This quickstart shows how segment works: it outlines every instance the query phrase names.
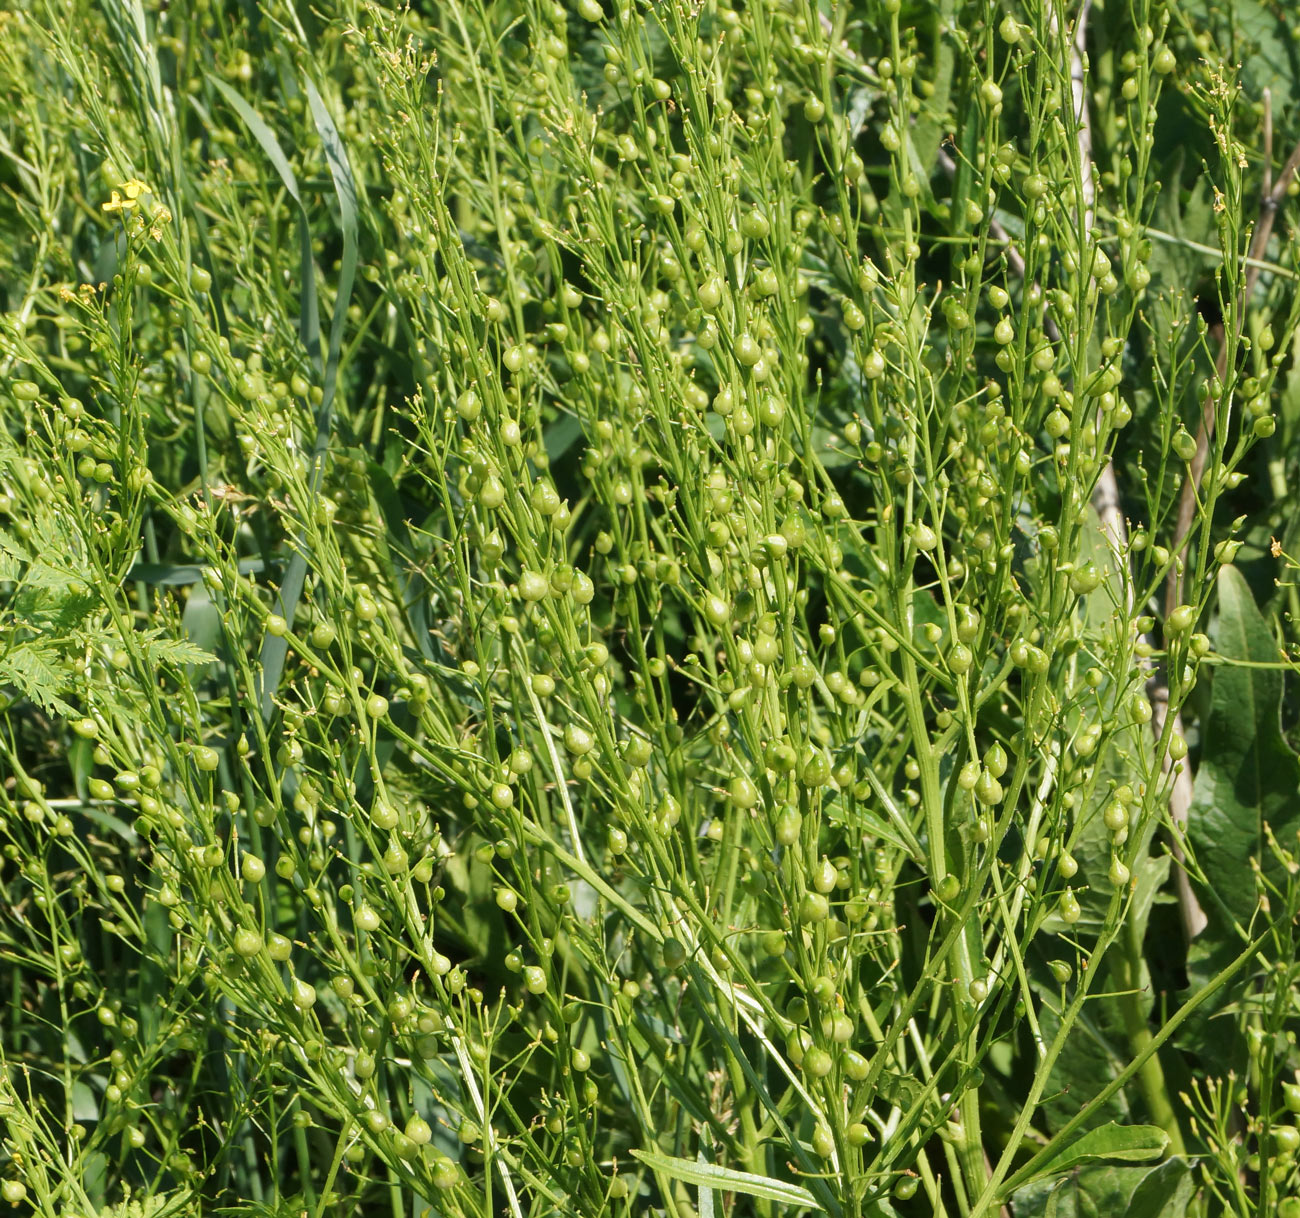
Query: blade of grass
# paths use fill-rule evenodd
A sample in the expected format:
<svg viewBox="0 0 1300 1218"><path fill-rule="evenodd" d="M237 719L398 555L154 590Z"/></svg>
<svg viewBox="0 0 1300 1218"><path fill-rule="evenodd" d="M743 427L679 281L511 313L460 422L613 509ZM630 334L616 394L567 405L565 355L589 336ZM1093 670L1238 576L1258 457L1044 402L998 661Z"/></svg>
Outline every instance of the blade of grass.
<svg viewBox="0 0 1300 1218"><path fill-rule="evenodd" d="M767 1177L710 1164L633 1148L631 1154L652 1169L672 1178L705 1190L719 1189L762 1198L787 1205L795 1205L823 1212L812 1193L802 1187Z"/></svg>
<svg viewBox="0 0 1300 1218"><path fill-rule="evenodd" d="M315 126L321 139L339 205L344 247L324 373L321 403L317 414L315 439L311 455L310 490L313 497L318 493L323 475L323 461L332 427L340 348L358 258L357 235L357 198L355 182L340 135L315 85L307 78L304 84ZM286 640L266 634L260 652L261 684L259 708L264 721L270 720L274 696L287 655ZM305 583L307 564L305 538L291 561L278 595L277 612L287 621L292 621ZM304 306L314 305L314 288L308 301L308 276L304 288ZM304 317L310 317L310 308L304 308Z"/></svg>

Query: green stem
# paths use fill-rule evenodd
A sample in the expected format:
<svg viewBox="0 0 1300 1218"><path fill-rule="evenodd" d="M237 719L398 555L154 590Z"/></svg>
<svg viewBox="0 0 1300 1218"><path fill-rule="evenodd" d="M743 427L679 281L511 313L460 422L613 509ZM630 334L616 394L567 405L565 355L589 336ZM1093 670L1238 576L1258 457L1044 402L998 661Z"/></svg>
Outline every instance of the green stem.
<svg viewBox="0 0 1300 1218"><path fill-rule="evenodd" d="M1268 929L1254 940L1225 968L1171 1017L1131 1062L1079 1112L1022 1168L1008 1178L1007 1173L1012 1159L1019 1149L1048 1081L1053 1066L1071 1032L1087 994L1082 986L1062 1019L1060 1028L1035 1077L1002 1156L993 1171L988 1184L971 1213L971 1218L981 1218L1019 1187L1036 1179L1051 1160L1112 1096L1127 1086L1149 1058L1202 1006L1229 982L1258 951L1275 929L1271 922Z"/></svg>
<svg viewBox="0 0 1300 1218"><path fill-rule="evenodd" d="M1143 988L1141 984L1142 956L1135 918L1131 914L1124 923L1122 949L1116 956L1114 966L1120 1005L1129 1047L1134 1059L1142 1062L1138 1075L1138 1083L1150 1121L1169 1134L1171 1154L1183 1155L1186 1150L1182 1132L1170 1101L1167 1084L1158 1054L1146 1052L1153 1038L1143 1005Z"/></svg>

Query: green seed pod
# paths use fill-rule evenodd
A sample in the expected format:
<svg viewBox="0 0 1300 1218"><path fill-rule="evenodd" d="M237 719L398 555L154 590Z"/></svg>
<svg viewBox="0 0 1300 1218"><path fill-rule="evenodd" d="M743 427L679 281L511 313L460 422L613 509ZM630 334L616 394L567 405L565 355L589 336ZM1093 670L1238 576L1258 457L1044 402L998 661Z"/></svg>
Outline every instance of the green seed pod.
<svg viewBox="0 0 1300 1218"><path fill-rule="evenodd" d="M234 950L239 956L247 959L255 956L262 951L264 944L261 936L251 929L241 927L235 934L233 941Z"/></svg>
<svg viewBox="0 0 1300 1218"><path fill-rule="evenodd" d="M685 945L675 938L670 937L664 940L662 947L662 952L665 965L672 970L678 969L685 963L688 954Z"/></svg>
<svg viewBox="0 0 1300 1218"><path fill-rule="evenodd" d="M833 1060L828 1052L818 1047L811 1047L805 1053L801 1065L805 1073L814 1078L825 1078L833 1068Z"/></svg>
<svg viewBox="0 0 1300 1218"><path fill-rule="evenodd" d="M802 820L800 813L794 807L787 805L782 809L777 818L774 829L774 837L778 844L787 847L795 845L800 839Z"/></svg>
<svg viewBox="0 0 1300 1218"><path fill-rule="evenodd" d="M870 1063L866 1057L854 1050L845 1050L840 1057L840 1064L845 1077L855 1082L860 1082L866 1079L870 1071Z"/></svg>
<svg viewBox="0 0 1300 1218"><path fill-rule="evenodd" d="M813 869L810 878L810 882L815 891L822 894L828 894L834 891L838 877L838 871L825 855Z"/></svg>
<svg viewBox="0 0 1300 1218"><path fill-rule="evenodd" d="M991 807L1000 803L1003 796L1003 790L999 782L987 768L983 768L974 788L974 793L977 800L986 807Z"/></svg>
<svg viewBox="0 0 1300 1218"><path fill-rule="evenodd" d="M825 921L829 915L829 904L825 895L819 893L812 892L804 894L799 906L799 919L802 924L809 925Z"/></svg>
<svg viewBox="0 0 1300 1218"><path fill-rule="evenodd" d="M1196 606L1188 604L1184 604L1175 608L1166 618L1165 627L1166 633L1172 636L1177 636L1186 633L1196 622L1198 615L1198 610Z"/></svg>

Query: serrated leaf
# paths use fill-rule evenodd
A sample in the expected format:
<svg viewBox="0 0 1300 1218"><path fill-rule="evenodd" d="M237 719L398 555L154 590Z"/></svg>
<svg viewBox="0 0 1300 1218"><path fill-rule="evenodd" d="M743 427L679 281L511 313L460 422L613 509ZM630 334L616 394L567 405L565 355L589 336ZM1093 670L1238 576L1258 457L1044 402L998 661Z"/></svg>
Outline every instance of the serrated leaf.
<svg viewBox="0 0 1300 1218"><path fill-rule="evenodd" d="M909 1109L918 1102L924 1089L920 1081L911 1076L884 1069L877 1080L877 1092L890 1103L902 1109Z"/></svg>
<svg viewBox="0 0 1300 1218"><path fill-rule="evenodd" d="M174 1218L190 1210L193 1204L192 1199L187 1195L179 1192L172 1194L157 1194L125 1200L115 1205L100 1210L97 1218ZM250 1206L251 1210L256 1210L256 1206Z"/></svg>
<svg viewBox="0 0 1300 1218"><path fill-rule="evenodd" d="M62 682L58 665L59 655L54 645L43 641L32 641L14 645L0 659L0 685L12 685L24 696L37 704L48 713L66 716L74 714L73 708L57 694Z"/></svg>
<svg viewBox="0 0 1300 1218"><path fill-rule="evenodd" d="M739 1193L762 1198L786 1205L795 1205L824 1212L811 1193L807 1189L768 1177L645 1150L632 1149L631 1154L652 1169L689 1185Z"/></svg>
<svg viewBox="0 0 1300 1218"><path fill-rule="evenodd" d="M187 639L170 638L156 635L140 635L141 647L150 663L156 666L164 664L185 665L207 664L215 659L213 654Z"/></svg>

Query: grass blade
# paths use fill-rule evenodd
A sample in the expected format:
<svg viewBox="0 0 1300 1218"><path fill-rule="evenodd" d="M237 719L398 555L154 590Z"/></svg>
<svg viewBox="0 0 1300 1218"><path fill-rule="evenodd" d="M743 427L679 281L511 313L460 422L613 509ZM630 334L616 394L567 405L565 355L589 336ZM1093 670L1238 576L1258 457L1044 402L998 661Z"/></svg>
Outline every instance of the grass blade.
<svg viewBox="0 0 1300 1218"><path fill-rule="evenodd" d="M810 1191L801 1187L771 1178L679 1157L662 1155L657 1152L633 1149L631 1154L652 1169L684 1183L702 1188L742 1193L787 1205L800 1206L820 1212L824 1212Z"/></svg>
<svg viewBox="0 0 1300 1218"><path fill-rule="evenodd" d="M314 121L321 139L339 204L344 246L323 381L323 396L317 415L315 440L311 460L310 487L313 495L318 492L323 472L323 458L332 428L340 346L357 263L357 213L355 181L337 129L315 85L308 78L305 87ZM287 641L268 634L263 641L260 658L262 672L259 708L264 721L270 720L273 699L287 655ZM277 611L286 621L292 621L305 583L307 564L305 548L300 546L295 553L280 589Z"/></svg>

